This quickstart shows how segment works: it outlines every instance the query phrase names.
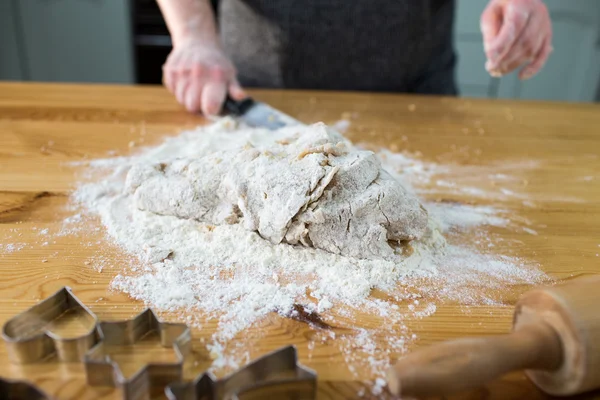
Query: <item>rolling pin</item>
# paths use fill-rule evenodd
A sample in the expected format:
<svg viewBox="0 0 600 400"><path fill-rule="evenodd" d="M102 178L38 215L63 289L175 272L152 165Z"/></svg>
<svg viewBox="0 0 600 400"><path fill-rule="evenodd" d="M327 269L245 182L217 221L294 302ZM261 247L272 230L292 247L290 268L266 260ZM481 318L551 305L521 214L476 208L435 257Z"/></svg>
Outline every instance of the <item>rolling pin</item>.
<svg viewBox="0 0 600 400"><path fill-rule="evenodd" d="M573 395L600 388L600 276L553 287L535 289L526 293L519 299L514 312L512 333L506 335L477 338L466 338L434 345L400 359L387 373L388 388L395 396L412 397L439 396L481 386L509 372L523 370L535 385L548 394L556 396Z"/></svg>

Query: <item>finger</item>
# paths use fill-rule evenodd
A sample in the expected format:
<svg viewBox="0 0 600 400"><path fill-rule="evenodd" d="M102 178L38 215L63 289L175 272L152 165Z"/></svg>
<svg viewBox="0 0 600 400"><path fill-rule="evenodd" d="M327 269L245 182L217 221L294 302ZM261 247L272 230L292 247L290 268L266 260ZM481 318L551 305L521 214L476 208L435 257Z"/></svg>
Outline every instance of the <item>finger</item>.
<svg viewBox="0 0 600 400"><path fill-rule="evenodd" d="M227 84L223 81L211 80L202 88L201 103L201 107L202 111L205 116L213 116L218 114L221 110L222 105L225 99L227 91Z"/></svg>
<svg viewBox="0 0 600 400"><path fill-rule="evenodd" d="M229 84L229 86L228 91L230 96L235 100L243 100L244 98L248 97L246 93L242 87L241 86L236 78L233 78Z"/></svg>
<svg viewBox="0 0 600 400"><path fill-rule="evenodd" d="M180 54L171 52L162 68L163 72L163 82L168 89L171 93L175 93L177 78L177 65L179 65Z"/></svg>
<svg viewBox="0 0 600 400"><path fill-rule="evenodd" d="M187 91L190 84L190 80L185 77L179 77L179 78L175 84L175 89L174 94L176 98L179 103L185 106L185 103Z"/></svg>
<svg viewBox="0 0 600 400"><path fill-rule="evenodd" d="M199 80L192 80L185 94L185 100L184 104L187 110L192 113L196 113L201 111L201 95L203 86L203 82Z"/></svg>
<svg viewBox="0 0 600 400"><path fill-rule="evenodd" d="M529 79L539 72L542 68L546 62L550 55L553 50L553 48L550 42L550 37L544 43L541 50L533 62L526 67L520 72L519 77L520 79L525 80Z"/></svg>
<svg viewBox="0 0 600 400"><path fill-rule="evenodd" d="M502 63L519 36L520 36L527 24L530 16L529 12L511 2L506 5L503 11L504 13L502 26L497 36L493 41L489 49L490 56L489 59L491 63L490 68L494 69Z"/></svg>
<svg viewBox="0 0 600 400"><path fill-rule="evenodd" d="M508 74L514 71L525 64L530 62L531 60L532 59L527 60L523 59L516 59L503 64L503 66L498 68L494 70L499 76L503 76Z"/></svg>
<svg viewBox="0 0 600 400"><path fill-rule="evenodd" d="M170 67L167 63L163 67L163 83L171 93L174 93L176 79L174 71Z"/></svg>
<svg viewBox="0 0 600 400"><path fill-rule="evenodd" d="M502 24L502 7L497 2L493 1L488 4L488 5L482 14L480 21L480 27L483 37L484 49L489 60L491 53L490 55L489 49L493 41L500 31Z"/></svg>
<svg viewBox="0 0 600 400"><path fill-rule="evenodd" d="M539 15L532 15L527 26L523 31L514 44L502 63L496 67L502 74L507 74L524 65L533 61L535 57L540 51L543 44L547 36L545 33L543 18Z"/></svg>

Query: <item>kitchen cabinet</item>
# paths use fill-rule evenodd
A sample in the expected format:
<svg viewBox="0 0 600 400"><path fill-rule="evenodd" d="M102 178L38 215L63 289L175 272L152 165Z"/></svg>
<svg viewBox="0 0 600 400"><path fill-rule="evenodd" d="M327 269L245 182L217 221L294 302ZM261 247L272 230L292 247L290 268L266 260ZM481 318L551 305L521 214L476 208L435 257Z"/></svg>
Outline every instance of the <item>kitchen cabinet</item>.
<svg viewBox="0 0 600 400"><path fill-rule="evenodd" d="M485 61L479 24L481 14L488 2L487 0L458 0L455 30L455 40L458 60L457 78L461 95L469 97L497 97L501 98L569 101L596 101L600 93L600 2L593 0L566 1L562 0L546 0L553 22L554 51L544 69L533 79L521 82L515 72L500 79L491 78L484 68Z"/></svg>
<svg viewBox="0 0 600 400"><path fill-rule="evenodd" d="M482 39L479 26L480 16L487 4L487 0L457 0L457 6L455 20L455 48L457 53L458 63L456 77L461 95L469 97L495 97L496 93L496 80L490 77L484 67L486 60L483 50Z"/></svg>
<svg viewBox="0 0 600 400"><path fill-rule="evenodd" d="M0 3L0 79L11 80L21 80L27 77L23 67L22 62L22 56L19 51L20 50L19 41L18 26L15 22L18 16L17 10L13 5L12 1L1 0Z"/></svg>
<svg viewBox="0 0 600 400"><path fill-rule="evenodd" d="M131 25L128 0L1 0L2 7L12 7L16 18L15 23L19 24L19 43L25 65L21 65L21 71L27 70L28 76L21 74L22 78L37 81L126 83L134 83L134 76ZM0 56L5 59L4 50ZM0 77L5 78L4 73Z"/></svg>

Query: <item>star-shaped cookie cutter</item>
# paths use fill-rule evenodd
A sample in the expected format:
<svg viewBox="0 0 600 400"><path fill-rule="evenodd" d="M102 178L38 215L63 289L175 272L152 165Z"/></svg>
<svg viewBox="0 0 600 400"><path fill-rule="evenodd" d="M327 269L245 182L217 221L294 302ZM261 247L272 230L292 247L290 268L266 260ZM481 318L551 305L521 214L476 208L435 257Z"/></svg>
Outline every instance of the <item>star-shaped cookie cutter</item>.
<svg viewBox="0 0 600 400"><path fill-rule="evenodd" d="M10 319L4 325L2 331L2 338L6 342L9 359L14 363L25 364L37 362L55 353L61 362L77 362L83 360L85 354L98 340L97 319L94 313L89 309L74 295L69 287L64 287L48 298ZM81 336L65 338L51 331L54 322L67 312L80 311L93 322L93 327Z"/></svg>
<svg viewBox="0 0 600 400"><path fill-rule="evenodd" d="M244 367L219 380L210 373L203 373L192 382L171 384L165 390L168 400L238 400L263 399L267 398L278 399L312 400L316 399L317 379L316 372L299 364L295 346L287 346L254 360Z"/></svg>
<svg viewBox="0 0 600 400"><path fill-rule="evenodd" d="M128 400L149 398L151 388L166 385L173 382L181 381L183 376L183 364L191 349L191 333L186 324L160 322L151 309L147 309L130 320L111 322L100 322L98 328L100 335L100 342L85 354L84 362L88 384L94 386L110 386L120 388L123 394L123 399ZM131 346L151 332L157 332L160 337L161 346L174 348L177 361L172 363L151 363L147 364L129 378L125 377L117 363L111 359L106 347L115 346Z"/></svg>
<svg viewBox="0 0 600 400"><path fill-rule="evenodd" d="M11 380L0 378L0 399L15 400L49 400L51 399L36 386L25 381Z"/></svg>

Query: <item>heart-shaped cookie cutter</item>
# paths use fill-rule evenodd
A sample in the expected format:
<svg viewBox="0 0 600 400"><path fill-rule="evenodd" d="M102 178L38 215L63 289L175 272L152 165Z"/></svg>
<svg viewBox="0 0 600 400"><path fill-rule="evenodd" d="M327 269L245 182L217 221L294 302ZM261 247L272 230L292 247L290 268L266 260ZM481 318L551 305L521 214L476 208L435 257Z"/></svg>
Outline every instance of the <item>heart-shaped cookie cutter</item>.
<svg viewBox="0 0 600 400"><path fill-rule="evenodd" d="M44 359L55 353L61 362L78 362L83 360L85 354L99 339L97 327L98 320L94 313L89 309L74 295L69 287L64 287L41 302L12 318L5 323L2 330L2 338L6 342L8 355L11 362L21 364L33 363ZM93 322L93 326L87 332L80 336L65 338L51 331L53 323L66 313L78 310Z"/></svg>

